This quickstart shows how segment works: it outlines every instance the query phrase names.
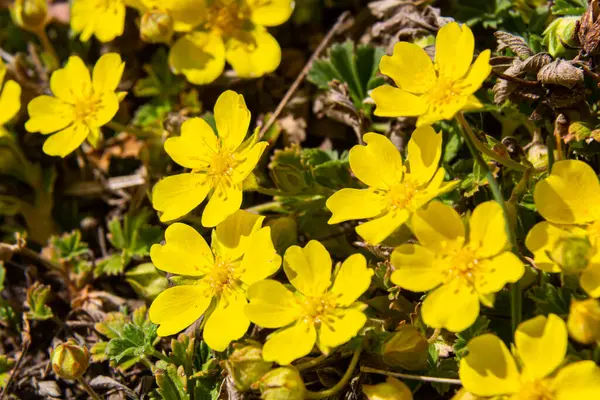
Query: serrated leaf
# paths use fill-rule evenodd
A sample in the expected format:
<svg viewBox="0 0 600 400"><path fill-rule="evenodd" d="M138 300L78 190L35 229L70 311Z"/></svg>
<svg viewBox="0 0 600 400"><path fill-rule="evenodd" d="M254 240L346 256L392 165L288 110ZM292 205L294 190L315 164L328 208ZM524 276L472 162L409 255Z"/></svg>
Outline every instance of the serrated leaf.
<svg viewBox="0 0 600 400"><path fill-rule="evenodd" d="M136 97L162 97L175 96L182 91L185 85L184 80L172 73L168 63L168 56L167 51L163 48L159 48L152 57L150 64L144 64L143 69L147 74L147 76L138 80L134 85L133 92Z"/></svg>
<svg viewBox="0 0 600 400"><path fill-rule="evenodd" d="M53 317L53 313L50 307L45 304L49 299L51 292L51 288L36 281L27 291L27 295L26 306L30 309L26 314L30 320L46 320Z"/></svg>
<svg viewBox="0 0 600 400"><path fill-rule="evenodd" d="M187 379L182 367L177 368L174 364L170 364L164 369L157 369L155 376L158 387L157 391L164 400L189 400L190 398L186 391L187 383Z"/></svg>
<svg viewBox="0 0 600 400"><path fill-rule="evenodd" d="M142 326L131 323L124 324L120 337L112 339L107 343L106 352L108 358L114 361L118 364L125 358L130 357L139 357L145 355L149 355L154 351L153 342L157 336L156 332L159 326L149 322Z"/></svg>
<svg viewBox="0 0 600 400"><path fill-rule="evenodd" d="M117 338L122 335L123 326L129 321L129 318L124 314L120 312L111 312L106 314L103 321L96 324L95 329L100 333L110 339Z"/></svg>
<svg viewBox="0 0 600 400"><path fill-rule="evenodd" d="M130 261L123 258L124 254L122 253L118 253L111 256L96 263L94 270L94 276L98 277L106 275L109 276L114 276L122 274L125 268L126 263Z"/></svg>
<svg viewBox="0 0 600 400"><path fill-rule="evenodd" d="M53 255L53 259L57 261L71 261L86 254L90 251L87 244L81 240L81 233L79 230L75 230L69 233L66 233L60 236L52 236L50 239L50 251Z"/></svg>
<svg viewBox="0 0 600 400"><path fill-rule="evenodd" d="M562 317L567 316L569 312L570 304L573 293L570 289L555 286L549 283L547 283L541 286L532 288L528 293L528 297L535 303L535 315L546 315L553 313Z"/></svg>
<svg viewBox="0 0 600 400"><path fill-rule="evenodd" d="M556 0L551 8L552 14L564 16L565 15L578 16L582 15L586 11L587 5L586 0Z"/></svg>
<svg viewBox="0 0 600 400"><path fill-rule="evenodd" d="M131 269L126 272L126 280L140 297L148 300L152 300L168 287L168 279L160 272L157 269L152 263L143 263Z"/></svg>

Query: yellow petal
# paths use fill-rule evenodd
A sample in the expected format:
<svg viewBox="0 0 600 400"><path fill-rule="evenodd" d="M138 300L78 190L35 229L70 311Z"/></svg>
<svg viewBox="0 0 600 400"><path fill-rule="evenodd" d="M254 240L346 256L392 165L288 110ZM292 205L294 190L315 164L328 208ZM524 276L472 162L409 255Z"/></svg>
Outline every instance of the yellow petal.
<svg viewBox="0 0 600 400"><path fill-rule="evenodd" d="M392 56L385 55L381 58L380 65L380 69L381 73L392 78L398 87L409 92L419 94L427 92L435 83L437 79L432 61L424 50L414 43L402 42L397 42L394 47Z"/></svg>
<svg viewBox="0 0 600 400"><path fill-rule="evenodd" d="M534 200L540 214L548 221L559 224L581 224L595 220L599 217L600 197L600 185L595 172L589 165L582 161L576 160L561 160L554 164L551 175L537 184L534 190Z"/></svg>
<svg viewBox="0 0 600 400"><path fill-rule="evenodd" d="M210 188L205 175L193 173L184 173L167 177L161 180L154 186L152 194L152 202L155 209L163 213L160 217L161 222L169 221L184 216L198 206L206 197Z"/></svg>
<svg viewBox="0 0 600 400"><path fill-rule="evenodd" d="M469 392L478 396L493 396L505 394L510 394L518 392L520 388L519 373L517 369L516 363L506 346L499 338L492 334L483 334L472 339L468 344L469 354L460 360L459 375L462 384Z"/></svg>
<svg viewBox="0 0 600 400"><path fill-rule="evenodd" d="M208 317L203 333L203 338L208 346L215 351L224 351L232 341L239 339L245 334L248 329L250 322L244 312L247 303L244 292L225 292L219 300L215 309Z"/></svg>
<svg viewBox="0 0 600 400"><path fill-rule="evenodd" d="M121 59L120 55L116 53L108 53L101 56L94 67L93 71L92 80L94 91L97 93L114 92L119 84L124 70L125 64Z"/></svg>
<svg viewBox="0 0 600 400"><path fill-rule="evenodd" d="M491 65L489 63L491 53L490 50L483 50L479 55L471 67L468 73L463 82L463 83L467 87L461 92L471 94L478 90L489 75L492 69Z"/></svg>
<svg viewBox="0 0 600 400"><path fill-rule="evenodd" d="M397 209L369 222L364 223L356 227L356 232L367 242L372 245L376 245L379 244L387 238L398 229L407 221L411 214L407 209Z"/></svg>
<svg viewBox="0 0 600 400"><path fill-rule="evenodd" d="M441 155L442 135L437 133L431 126L424 126L417 129L413 132L408 144L408 159L410 174L410 178L419 184L424 184L430 181L438 169L438 166Z"/></svg>
<svg viewBox="0 0 600 400"><path fill-rule="evenodd" d="M335 277L331 292L338 295L336 302L341 306L348 306L357 300L369 287L371 283L371 278L373 274L373 270L367 267L367 263L365 257L361 254L353 254L344 261L341 266Z"/></svg>
<svg viewBox="0 0 600 400"><path fill-rule="evenodd" d="M190 118L183 123L181 127L181 135L177 137L172 137L166 140L164 146L166 152L178 164L187 168L198 169L208 169L212 161L212 157L218 152L218 147L217 138L213 130L203 118Z"/></svg>
<svg viewBox="0 0 600 400"><path fill-rule="evenodd" d="M375 193L371 190L367 189L359 189L345 188L338 191L328 198L325 206L333 213L328 222L330 224L336 224L344 221L358 219L370 218L378 216L385 210L386 202L384 197Z"/></svg>
<svg viewBox="0 0 600 400"><path fill-rule="evenodd" d="M268 1L258 0L247 0L247 3L251 10L251 19L254 24L265 26L275 26L280 25L287 21L291 15L294 9L294 0L272 0Z"/></svg>
<svg viewBox="0 0 600 400"><path fill-rule="evenodd" d="M168 336L179 332L190 325L199 318L204 313L211 301L211 297L207 296L208 292L204 286L187 285L183 285L170 288L159 294L152 304L149 310L149 317L152 322L159 324L158 333L159 336Z"/></svg>
<svg viewBox="0 0 600 400"><path fill-rule="evenodd" d="M356 308L349 308L347 309L336 309L336 316L329 316L327 323L322 323L318 331L318 337L317 344L319 348L324 354L328 354L332 349L345 343L357 335L367 321L367 317L363 312Z"/></svg>
<svg viewBox="0 0 600 400"><path fill-rule="evenodd" d="M236 157L241 162L234 169L231 176L233 181L240 183L244 181L251 173L253 171L260 160L265 150L268 146L268 142L262 141L257 143L249 150L242 153L236 153Z"/></svg>
<svg viewBox="0 0 600 400"><path fill-rule="evenodd" d="M580 284L583 290L590 296L594 298L600 298L600 264L596 263L592 263L589 267L585 269L581 275L580 280Z"/></svg>
<svg viewBox="0 0 600 400"><path fill-rule="evenodd" d="M168 10L174 21L174 30L177 32L188 32L201 23L205 17L207 13L205 4L196 0L157 0L158 6L162 4L164 8Z"/></svg>
<svg viewBox="0 0 600 400"><path fill-rule="evenodd" d="M423 97L415 95L404 90L393 87L389 85L382 85L372 90L370 95L376 104L376 108L373 115L384 117L418 116L426 112L428 107L427 103Z"/></svg>
<svg viewBox="0 0 600 400"><path fill-rule="evenodd" d="M362 384L362 389L368 400L413 400L413 396L411 390L407 385L395 378L391 377L387 377L386 382L373 385Z"/></svg>
<svg viewBox="0 0 600 400"><path fill-rule="evenodd" d="M429 294L423 303L422 310L423 321L429 326L433 328L444 328L452 332L460 332L466 329L472 325L478 317L480 308L478 296L471 288L466 285L462 284L457 279L448 284L444 284Z"/></svg>
<svg viewBox="0 0 600 400"><path fill-rule="evenodd" d="M405 289L415 292L421 292L430 290L438 286L443 280L442 270L435 265L436 260L434 254L426 248L418 245L410 244L404 244L395 248L391 256L391 263L395 270L391 275L391 279L393 283Z"/></svg>
<svg viewBox="0 0 600 400"><path fill-rule="evenodd" d="M10 80L5 83L0 96L0 125L3 125L10 120L19 112L21 105L20 97L21 95L21 88L19 84L12 80ZM0 80L0 85L2 83Z"/></svg>
<svg viewBox="0 0 600 400"><path fill-rule="evenodd" d="M330 281L332 265L331 257L325 247L318 241L312 240L303 248L296 246L292 246L287 249L284 256L284 270L291 284L300 292L308 296L317 296L323 294L330 287Z"/></svg>
<svg viewBox="0 0 600 400"><path fill-rule="evenodd" d="M458 112L467 108L467 106L471 106L469 102L471 97L470 95L463 95L459 93L455 93L449 98L445 99L443 103L439 103L430 102L427 110L419 116L416 126L419 127L429 125L441 120L451 120Z"/></svg>
<svg viewBox="0 0 600 400"><path fill-rule="evenodd" d="M230 215L213 230L213 240L212 244L215 251L223 258L232 261L241 258L248 250L251 243L251 236L260 229L265 217L260 215L243 210L238 210Z"/></svg>
<svg viewBox="0 0 600 400"><path fill-rule="evenodd" d="M525 271L524 265L516 255L508 251L500 254L492 259L480 261L481 263L482 276L475 281L477 292L480 294L486 294L495 293L501 290L508 283L513 283L518 281L523 275Z"/></svg>
<svg viewBox="0 0 600 400"><path fill-rule="evenodd" d="M551 383L551 389L553 392L556 400L571 400L594 399L600 398L600 369L592 360L586 360L573 363L561 369Z"/></svg>
<svg viewBox="0 0 600 400"><path fill-rule="evenodd" d="M241 183L233 184L225 178L221 178L210 198L202 214L202 225L206 227L213 227L225 220L228 216L232 214L240 208L242 201L242 187Z"/></svg>
<svg viewBox="0 0 600 400"><path fill-rule="evenodd" d="M81 145L90 132L89 128L83 123L76 123L50 136L45 142L43 146L43 150L47 155L64 157L71 153Z"/></svg>
<svg viewBox="0 0 600 400"><path fill-rule="evenodd" d="M92 87L90 73L83 61L77 56L70 56L64 68L56 70L52 75L50 79L50 85L52 93L61 100L70 104L75 104L82 99L88 99L91 95Z"/></svg>
<svg viewBox="0 0 600 400"><path fill-rule="evenodd" d="M273 275L279 268L281 264L281 258L277 253L274 247L271 237L271 227L264 227L252 235L249 244L249 248L242 260L241 267L244 272L240 278L245 284L249 285Z"/></svg>
<svg viewBox="0 0 600 400"><path fill-rule="evenodd" d="M255 26L253 31L240 31L235 35L231 36L226 42L226 60L233 68L239 77L244 78L248 78L259 77L265 74L275 71L281 62L281 49L276 39L263 28L259 26Z"/></svg>
<svg viewBox="0 0 600 400"><path fill-rule="evenodd" d="M74 110L72 106L54 97L43 95L35 98L28 103L28 111L30 118L26 123L25 127L28 132L39 132L43 134L51 133L65 128L73 122L74 118Z"/></svg>
<svg viewBox="0 0 600 400"><path fill-rule="evenodd" d="M561 272L561 267L548 256L555 249L555 244L562 238L570 237L570 233L556 226L544 221L537 224L528 232L525 243L527 248L532 252L534 256L535 266L543 271L550 272Z"/></svg>
<svg viewBox="0 0 600 400"><path fill-rule="evenodd" d="M169 55L169 64L175 73L183 73L189 82L199 85L211 83L220 76L225 66L225 46L220 36L203 32L191 32L178 39L172 46Z"/></svg>
<svg viewBox="0 0 600 400"><path fill-rule="evenodd" d="M369 186L374 188L386 190L400 183L403 175L403 166L400 154L391 141L383 135L375 133L367 133L362 137L366 145L357 145L352 148L349 153L349 161L352 171L357 177L360 180Z"/></svg>
<svg viewBox="0 0 600 400"><path fill-rule="evenodd" d="M297 359L309 354L313 348L316 341L316 333L314 325L302 322L297 322L296 324L288 328L283 329L270 335L263 348L262 354L264 361L274 361L281 365L286 365Z"/></svg>
<svg viewBox="0 0 600 400"><path fill-rule="evenodd" d="M474 46L474 37L472 32L468 26L463 24L462 26L455 22L452 22L442 27L439 31L436 38L436 45L435 60L439 73L441 79L445 78L451 80L456 80L464 76L467 72L473 60Z"/></svg>
<svg viewBox="0 0 600 400"><path fill-rule="evenodd" d="M437 201L432 201L426 208L418 210L412 218L412 229L415 235L421 244L434 252L443 254L452 252L463 245L465 237L465 227L459 214L450 206Z"/></svg>
<svg viewBox="0 0 600 400"><path fill-rule="evenodd" d="M566 354L568 337L567 328L565 322L559 317L551 313L548 317L544 316L538 316L521 323L515 332L515 344L517 354L523 365L523 375L528 379L532 380L541 379L550 375L563 361Z"/></svg>
<svg viewBox="0 0 600 400"><path fill-rule="evenodd" d="M200 276L205 274L213 268L214 264L214 258L210 248L204 239L194 228L182 223L174 223L167 228L165 232L165 245L155 244L151 247L150 255L153 263L160 270L174 274L192 276Z"/></svg>
<svg viewBox="0 0 600 400"><path fill-rule="evenodd" d="M99 1L77 0L72 2L71 9L71 26L73 31L80 34L80 41L88 41L93 34L102 42L107 42L123 34L125 18L125 5L123 1Z"/></svg>
<svg viewBox="0 0 600 400"><path fill-rule="evenodd" d="M214 107L214 114L219 137L225 146L232 151L239 147L246 135L250 124L251 115L245 103L243 96L231 90L222 93L219 97Z"/></svg>
<svg viewBox="0 0 600 400"><path fill-rule="evenodd" d="M249 302L245 309L246 314L251 321L261 327L266 328L277 328L288 325L300 318L302 314L302 310L295 295L279 282L271 279L265 279L252 284L247 291L247 295Z"/></svg>
<svg viewBox="0 0 600 400"><path fill-rule="evenodd" d="M476 252L479 257L490 257L499 253L507 247L508 243L508 238L506 233L504 215L501 207L496 201L488 201L478 205L475 209L469 221L469 246Z"/></svg>
<svg viewBox="0 0 600 400"><path fill-rule="evenodd" d="M119 108L119 99L117 94L113 92L106 92L100 97L97 111L91 117L87 119L86 123L92 128L95 128L103 126L111 120L117 112Z"/></svg>

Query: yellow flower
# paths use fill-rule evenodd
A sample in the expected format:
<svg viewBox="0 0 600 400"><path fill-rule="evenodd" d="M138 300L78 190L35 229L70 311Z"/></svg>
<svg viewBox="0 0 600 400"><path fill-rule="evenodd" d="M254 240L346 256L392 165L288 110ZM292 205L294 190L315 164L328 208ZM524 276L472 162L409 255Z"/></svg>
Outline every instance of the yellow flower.
<svg viewBox="0 0 600 400"><path fill-rule="evenodd" d="M119 109L119 96L115 91L120 81L124 68L124 64L117 53L109 53L102 56L94 67L92 77L83 61L77 56L70 57L65 67L54 72L50 80L50 87L55 97L44 95L35 98L27 105L30 118L25 125L27 132L39 132L43 134L53 134L44 142L43 151L49 155L64 157L76 149L86 138L93 146L97 145L101 137L100 127L109 122Z"/></svg>
<svg viewBox="0 0 600 400"><path fill-rule="evenodd" d="M567 329L564 321L554 314L547 316L539 316L521 323L515 333L514 349L515 357L513 357L504 343L494 334L485 334L472 339L468 344L469 354L460 361L459 377L466 390L477 396L500 396L504 395L513 400L579 400L600 398L600 368L592 361L579 361L562 367L567 349Z"/></svg>
<svg viewBox="0 0 600 400"><path fill-rule="evenodd" d="M150 307L149 316L154 323L159 324L158 332L160 336L172 335L187 327L202 316L210 306L211 311L204 319L203 339L213 350L224 351L231 341L241 338L247 332L250 322L243 312L247 303L245 287L271 275L280 268L281 258L274 249L269 226L260 228L265 218L239 209L212 231L212 250L201 235L188 225L176 223L168 227L165 233L166 243L162 245L153 245L150 253L152 261L156 267L171 274L182 275L197 280L194 282L172 287L159 294Z"/></svg>
<svg viewBox="0 0 600 400"><path fill-rule="evenodd" d="M442 135L436 133L429 125L414 130L408 145L408 167L403 164L400 154L391 141L381 134L369 133L364 135L365 146L361 145L354 146L350 151L349 160L352 171L358 179L367 185L368 189L358 189L346 188L337 192L327 200L326 205L333 215L328 222L333 224L356 219L374 219L360 225L356 229L357 233L370 244L377 245L410 219L412 214L436 197L453 189L458 182L443 182L445 172L443 168L438 168L442 143Z"/></svg>
<svg viewBox="0 0 600 400"><path fill-rule="evenodd" d="M71 7L71 28L75 33L80 35L80 40L84 41L88 41L92 35L102 42L108 42L123 34L125 18L125 5L124 0L72 0Z"/></svg>
<svg viewBox="0 0 600 400"><path fill-rule="evenodd" d="M201 23L205 17L202 15L205 11L204 1L194 0L125 0L127 5L136 9L143 14L157 12L162 12L169 16L173 21L173 30L176 32L188 32Z"/></svg>
<svg viewBox="0 0 600 400"><path fill-rule="evenodd" d="M21 106L20 98L21 94L21 88L18 83L12 80L9 80L4 83L7 70L6 66L1 58L0 60L0 128L17 114Z"/></svg>
<svg viewBox="0 0 600 400"><path fill-rule="evenodd" d="M376 104L375 115L388 117L409 116L418 116L417 126L427 125L439 120L452 119L460 110L475 109L483 107L473 94L478 90L491 71L489 50L483 51L472 65L474 50L474 37L469 27L452 22L439 29L436 40L435 63L433 63L425 51L414 43L400 42L395 45L392 56L383 56L380 62L380 71L394 80L398 88L388 85L380 86L372 91L371 96Z"/></svg>
<svg viewBox="0 0 600 400"><path fill-rule="evenodd" d="M413 400L412 392L408 386L398 379L391 377L387 377L386 382L373 385L362 385L362 389L368 400Z"/></svg>
<svg viewBox="0 0 600 400"><path fill-rule="evenodd" d="M561 272L568 275L580 275L580 286L591 296L596 298L600 297L600 184L596 175L592 168L584 162L576 160L563 160L555 163L549 177L537 183L534 192L534 201L538 211L546 220L535 225L528 233L525 244L534 255L535 267L547 272Z"/></svg>
<svg viewBox="0 0 600 400"><path fill-rule="evenodd" d="M164 145L165 150L174 161L186 168L190 168L191 172L179 174L165 178L155 185L152 198L154 208L162 213L160 218L163 222L178 218L188 213L200 204L210 193L210 199L202 215L202 226L214 227L240 208L242 200L242 182L253 170L268 144L264 141L256 143L257 138L256 134L244 141L250 122L250 114L242 96L232 91L226 91L219 96L214 108L218 137L207 122L200 118L192 118L182 123L181 136L167 139Z"/></svg>
<svg viewBox="0 0 600 400"><path fill-rule="evenodd" d="M392 254L391 261L395 269L391 276L392 282L405 289L417 292L433 290L426 298L422 307L422 315L425 323L434 328L445 328L455 333L470 327L479 314L480 301L489 306L493 305L493 294L501 290L506 283L518 281L524 273L524 266L517 256L505 250L509 244L505 229L503 213L500 205L493 201L484 202L475 208L469 222L469 237L467 242L465 227L458 213L448 205L435 201L426 208L417 212L412 221L412 229L420 244L405 244L396 248Z"/></svg>
<svg viewBox="0 0 600 400"><path fill-rule="evenodd" d="M215 80L223 72L226 61L231 65L239 77L245 78L258 77L274 71L278 67L281 60L281 49L275 38L269 34L265 27L281 25L291 16L294 2L290 0L214 0L202 2L203 8L196 13L203 17L198 26L198 30L180 37L172 46L169 57L170 66L175 72L184 74L189 81L195 84L206 84Z"/></svg>
<svg viewBox="0 0 600 400"><path fill-rule="evenodd" d="M367 318L363 312L367 305L356 301L369 287L373 271L367 267L366 260L361 254L355 254L347 258L336 271L333 286L331 282L332 261L328 252L322 244L313 240L304 247L290 246L284 256L284 272L297 292L290 291L278 281L268 279L252 284L247 293L249 304L246 308L246 314L252 322L263 328L283 328L269 336L263 348L263 359L285 365L310 353L316 343L319 348L324 354L328 354L331 349L345 343L355 336L364 325Z"/></svg>

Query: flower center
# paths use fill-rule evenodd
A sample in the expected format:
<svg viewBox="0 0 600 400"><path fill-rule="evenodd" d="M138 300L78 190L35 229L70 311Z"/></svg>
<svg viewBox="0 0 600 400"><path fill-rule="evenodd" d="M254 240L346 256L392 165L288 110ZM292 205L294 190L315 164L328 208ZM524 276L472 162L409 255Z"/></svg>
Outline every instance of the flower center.
<svg viewBox="0 0 600 400"><path fill-rule="evenodd" d="M407 208L410 204L418 191L417 186L413 183L409 181L405 181L389 189L387 194L388 206L392 209L403 208Z"/></svg>
<svg viewBox="0 0 600 400"><path fill-rule="evenodd" d="M212 269L202 280L202 282L207 284L211 291L216 294L222 293L225 289L237 287L237 282L234 265L223 261L217 258Z"/></svg>
<svg viewBox="0 0 600 400"><path fill-rule="evenodd" d="M470 286L474 286L476 280L479 274L481 267L480 261L469 247L464 247L449 256L445 260L448 264L448 268L445 269L444 274L446 283L458 279L462 282Z"/></svg>
<svg viewBox="0 0 600 400"><path fill-rule="evenodd" d="M301 305L305 312L304 321L310 323L317 325L323 324L323 323L327 324L332 318L337 306L336 296L328 293L321 296L315 297L306 297L301 301Z"/></svg>
<svg viewBox="0 0 600 400"><path fill-rule="evenodd" d="M457 97L462 97L462 92L463 86L460 81L454 81L446 79L440 79L432 89L429 93L429 99L432 104L439 106L445 106L450 104L456 101Z"/></svg>
<svg viewBox="0 0 600 400"><path fill-rule="evenodd" d="M234 154L226 151L220 151L213 156L210 165L209 175L217 177L229 176L232 172L237 162Z"/></svg>
<svg viewBox="0 0 600 400"><path fill-rule="evenodd" d="M555 398L553 391L550 389L549 384L545 381L532 381L534 382L529 382L523 385L519 393L517 398L520 400L554 400Z"/></svg>
<svg viewBox="0 0 600 400"><path fill-rule="evenodd" d="M86 122L95 119L97 114L101 107L101 103L100 99L92 94L91 96L79 99L75 102L74 107L74 116L75 120L81 122Z"/></svg>
<svg viewBox="0 0 600 400"><path fill-rule="evenodd" d="M241 8L236 0L215 0L209 8L207 18L206 20L209 28L217 31L221 33L230 33L240 29L249 17L248 12Z"/></svg>

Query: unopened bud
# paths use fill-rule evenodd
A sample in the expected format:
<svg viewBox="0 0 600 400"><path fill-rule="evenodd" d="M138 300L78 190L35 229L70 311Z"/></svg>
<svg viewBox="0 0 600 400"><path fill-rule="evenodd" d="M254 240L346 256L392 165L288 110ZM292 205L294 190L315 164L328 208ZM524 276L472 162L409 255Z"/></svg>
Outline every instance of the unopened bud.
<svg viewBox="0 0 600 400"><path fill-rule="evenodd" d="M551 253L551 257L561 268L565 274L576 274L582 272L589 265L592 247L590 243L586 238L574 237L567 238L558 240Z"/></svg>
<svg viewBox="0 0 600 400"><path fill-rule="evenodd" d="M367 396L368 400L412 400L413 398L411 390L401 381L392 377L387 377L386 382L373 385L364 385L362 386L364 394Z"/></svg>
<svg viewBox="0 0 600 400"><path fill-rule="evenodd" d="M536 143L529 148L527 152L527 159L536 169L540 169L548 165L548 149L546 145L540 143Z"/></svg>
<svg viewBox="0 0 600 400"><path fill-rule="evenodd" d="M398 330L383 344L382 353L383 361L390 366L399 367L408 370L421 370L426 369L427 365L428 351L428 343L418 330L412 325L405 324L400 326Z"/></svg>
<svg viewBox="0 0 600 400"><path fill-rule="evenodd" d="M153 9L144 13L141 19L140 31L140 35L143 41L151 43L170 43L174 30L174 21L170 14L166 11L158 9Z"/></svg>
<svg viewBox="0 0 600 400"><path fill-rule="evenodd" d="M554 57L564 57L577 45L574 41L575 31L576 25L580 18L573 16L568 16L566 17L558 18L550 23L543 33L543 44L548 46L548 52Z"/></svg>
<svg viewBox="0 0 600 400"><path fill-rule="evenodd" d="M89 353L86 347L77 345L75 341L71 340L61 344L54 349L51 356L51 360L52 368L56 375L64 379L73 380L78 378L84 374L89 365Z"/></svg>
<svg viewBox="0 0 600 400"><path fill-rule="evenodd" d="M248 391L252 385L260 379L264 375L271 370L273 363L264 361L262 357L262 346L258 343L251 343L251 344L238 348L231 354L225 363L225 367L234 383L237 388L241 391Z"/></svg>
<svg viewBox="0 0 600 400"><path fill-rule="evenodd" d="M567 326L570 336L576 341L586 345L591 344L600 340L600 303L595 299L589 299L581 301L577 300L572 300L570 307L570 310L567 322Z"/></svg>
<svg viewBox="0 0 600 400"><path fill-rule="evenodd" d="M305 397L305 385L298 371L292 367L281 367L272 370L263 376L258 383L261 393L261 399L266 400L303 400Z"/></svg>
<svg viewBox="0 0 600 400"><path fill-rule="evenodd" d="M16 0L11 10L12 17L15 24L24 29L36 32L44 28L47 20L48 10L47 0Z"/></svg>

